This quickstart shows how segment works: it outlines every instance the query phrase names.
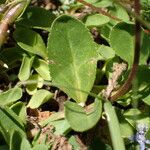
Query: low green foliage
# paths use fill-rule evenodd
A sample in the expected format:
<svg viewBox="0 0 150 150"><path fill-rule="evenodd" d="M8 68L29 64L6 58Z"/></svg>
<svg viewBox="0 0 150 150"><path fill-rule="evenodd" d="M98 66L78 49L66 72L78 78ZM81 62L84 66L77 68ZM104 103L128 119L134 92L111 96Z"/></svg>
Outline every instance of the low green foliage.
<svg viewBox="0 0 150 150"><path fill-rule="evenodd" d="M30 0L2 0L0 3L0 93L0 150L47 150L60 148L77 150L86 148L83 143L84 140L89 150L105 149L124 150L134 149L139 146L141 150L149 149L150 117L149 113L150 99L150 68L149 64L150 54L150 34L148 26L150 0L141 0L141 13L138 17L133 15L133 1L122 0L121 6L116 0L59 0L59 4L53 1L46 5L46 9L29 5ZM121 89L121 85L127 81L131 70L135 69L133 64L133 60L138 57L135 52L135 45L138 49L138 43L140 48L140 60L138 66L138 70L135 77L131 82L132 86L124 95L119 96L111 103L110 98ZM141 41L136 40L139 31L134 32L136 27L135 20L139 19L141 27ZM126 70L122 71L118 65L126 64ZM23 8L19 7L19 13L16 8L18 4L22 4ZM9 38L7 38L7 34L4 29L8 30L10 28ZM46 4L42 3L42 7ZM6 39L4 44L3 39ZM123 73L119 74L120 70Z"/></svg>

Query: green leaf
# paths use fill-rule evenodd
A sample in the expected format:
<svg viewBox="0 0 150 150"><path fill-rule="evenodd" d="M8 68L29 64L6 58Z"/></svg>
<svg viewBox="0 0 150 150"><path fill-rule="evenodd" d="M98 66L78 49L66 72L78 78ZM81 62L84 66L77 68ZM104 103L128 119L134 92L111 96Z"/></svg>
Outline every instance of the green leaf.
<svg viewBox="0 0 150 150"><path fill-rule="evenodd" d="M129 24L122 22L124 23L119 23L115 26L113 28L110 34L110 43L111 47L115 50L116 54L121 57L121 58L125 60L131 65L133 63L134 49L134 33L133 29L134 25L133 24Z"/></svg>
<svg viewBox="0 0 150 150"><path fill-rule="evenodd" d="M112 0L98 0L94 5L97 7L108 7L113 5L113 4Z"/></svg>
<svg viewBox="0 0 150 150"><path fill-rule="evenodd" d="M110 47L109 46L101 45L99 48L99 52L101 56L105 59L109 59L115 57L115 51Z"/></svg>
<svg viewBox="0 0 150 150"><path fill-rule="evenodd" d="M34 150L49 150L49 148L50 146L43 144L39 144L41 145L36 145L31 149Z"/></svg>
<svg viewBox="0 0 150 150"><path fill-rule="evenodd" d="M21 48L17 47L12 47L14 48L10 48L4 49L4 50L0 52L0 59L5 62L8 66L19 60L22 60L23 54L24 52Z"/></svg>
<svg viewBox="0 0 150 150"><path fill-rule="evenodd" d="M4 105L2 106L7 105L8 105L12 103L17 101L18 100L22 97L22 89L20 88L14 87L16 88L13 88L5 92L0 93L0 105Z"/></svg>
<svg viewBox="0 0 150 150"><path fill-rule="evenodd" d="M26 118L27 114L26 111L26 107L24 103L20 101L16 103L9 108L12 109L22 121L25 125L26 123Z"/></svg>
<svg viewBox="0 0 150 150"><path fill-rule="evenodd" d="M102 26L110 21L110 18L106 16L99 14L94 14L87 16L87 18L85 22L85 25L88 27L98 27Z"/></svg>
<svg viewBox="0 0 150 150"><path fill-rule="evenodd" d="M38 90L31 98L27 106L28 107L33 108L31 109L37 108L46 102L50 100L50 98L54 97L52 96L54 95L50 92L46 90L42 89L40 90Z"/></svg>
<svg viewBox="0 0 150 150"><path fill-rule="evenodd" d="M87 111L82 107L78 105L79 104L73 102L69 102L69 101L65 103L65 116L70 125L73 130L81 132L88 130L95 126L96 124L99 120L101 116L102 108L102 104L100 99L95 99L95 101L91 106L90 104L89 111L87 108Z"/></svg>
<svg viewBox="0 0 150 150"><path fill-rule="evenodd" d="M55 129L54 134L57 135L67 135L68 133L71 129L71 128L68 122L66 121L68 120L62 119L60 120L58 120L50 122L49 125L51 125L55 127Z"/></svg>
<svg viewBox="0 0 150 150"><path fill-rule="evenodd" d="M134 135L133 127L125 120L123 120L120 124L121 136L124 138L128 138L132 136L133 135Z"/></svg>
<svg viewBox="0 0 150 150"><path fill-rule="evenodd" d="M34 58L34 56L30 57L26 55L24 55L21 66L19 71L18 78L22 81L24 81L28 79L30 75L30 72Z"/></svg>
<svg viewBox="0 0 150 150"><path fill-rule="evenodd" d="M110 12L109 13L114 16L115 16L125 22L129 22L130 20L130 18L126 10L120 6L115 4L114 7L110 8ZM111 22L114 26L115 24L119 22L117 21L112 19Z"/></svg>
<svg viewBox="0 0 150 150"><path fill-rule="evenodd" d="M0 107L0 130L3 135L3 138L4 136L6 142L9 143L10 143L10 139L14 130L18 132L19 132L19 133L22 137L26 137L24 126L22 122L18 116L10 109L6 107Z"/></svg>
<svg viewBox="0 0 150 150"><path fill-rule="evenodd" d="M54 19L56 18L54 14L50 12L50 11L40 7L29 7L26 11L22 17L17 23L17 24L22 25L29 28L30 26L30 28L41 29L49 31L50 29L50 27Z"/></svg>
<svg viewBox="0 0 150 150"><path fill-rule="evenodd" d="M51 117L49 117L43 121L39 122L39 124L43 127L49 124L50 123L55 121L58 120L64 119L64 112L56 112L58 113L54 113L49 116Z"/></svg>
<svg viewBox="0 0 150 150"><path fill-rule="evenodd" d="M125 118L129 123L131 125L134 127L136 127L137 124L144 124L148 126L149 128L150 126L150 121L149 114L144 113L139 110L140 109L133 108L128 110L125 112L124 111L124 116Z"/></svg>
<svg viewBox="0 0 150 150"><path fill-rule="evenodd" d="M21 27L17 27L16 31L14 33L14 37L18 45L23 49L31 53L41 56L42 58L46 59L48 58L47 53L46 47L44 42L41 36L36 32L24 27L25 28Z"/></svg>
<svg viewBox="0 0 150 150"><path fill-rule="evenodd" d="M149 57L150 53L150 45L149 47L150 39L150 35L144 32L142 32L141 39L142 37L141 46L140 60L140 64L145 64L143 65L147 64L147 61Z"/></svg>
<svg viewBox="0 0 150 150"><path fill-rule="evenodd" d="M123 139L122 140L120 128L117 116L116 115L115 109L114 108L109 101L108 101L104 103L104 108L107 118L107 120L110 132L112 142L114 150L125 150Z"/></svg>
<svg viewBox="0 0 150 150"><path fill-rule="evenodd" d="M79 143L77 141L75 137L76 136L71 136L68 141L73 147L74 150L78 150L82 148L81 147Z"/></svg>
<svg viewBox="0 0 150 150"><path fill-rule="evenodd" d="M33 66L35 69L44 80L51 80L50 71L49 70L49 66L47 62L41 59L37 59L37 57L34 61Z"/></svg>
<svg viewBox="0 0 150 150"><path fill-rule="evenodd" d="M143 102L147 104L148 105L150 105L150 95L146 96L143 100Z"/></svg>
<svg viewBox="0 0 150 150"><path fill-rule="evenodd" d="M115 50L116 54L129 63L130 66L133 62L134 50L134 42L135 38L134 31L134 25L132 24L121 22L114 26L110 34L110 43L111 47ZM149 49L150 38L146 33L142 32L141 41L140 61L140 64L144 64L145 66L148 57L150 48Z"/></svg>
<svg viewBox="0 0 150 150"><path fill-rule="evenodd" d="M96 71L96 64L97 60L96 51L97 48L95 43L93 41L89 32L85 26L78 20L66 15L61 16L55 20L52 26L48 41L48 47L50 66L50 70L52 78L52 81L62 90L68 94L68 95L79 103L81 102L85 102L87 98L87 94L80 91L78 90L83 90L87 92L89 92L91 89L93 85L95 79Z"/></svg>
<svg viewBox="0 0 150 150"><path fill-rule="evenodd" d="M20 150L31 150L31 146L29 142L26 138L23 138L21 143Z"/></svg>
<svg viewBox="0 0 150 150"><path fill-rule="evenodd" d="M29 83L26 87L26 90L29 95L32 95L36 93L37 92L37 88L42 88L43 84L43 79L40 75L36 74L32 74L28 80L28 81L30 84ZM33 81L37 81L34 83L32 83Z"/></svg>
<svg viewBox="0 0 150 150"><path fill-rule="evenodd" d="M110 33L113 27L113 24L109 22L110 23L108 23L100 28L98 28L98 32L99 31L101 36L109 43Z"/></svg>
<svg viewBox="0 0 150 150"><path fill-rule="evenodd" d="M128 138L134 135L134 128L126 121L124 115L123 117L123 113L122 109L117 109L116 112L119 122L120 130L122 138Z"/></svg>
<svg viewBox="0 0 150 150"><path fill-rule="evenodd" d="M139 90L141 90L147 87L149 87L150 81L150 77L149 79L150 75L150 67L145 65L140 65L138 69L138 70L136 77L138 82Z"/></svg>
<svg viewBox="0 0 150 150"><path fill-rule="evenodd" d="M0 145L0 150L9 150L9 147L6 145Z"/></svg>
<svg viewBox="0 0 150 150"><path fill-rule="evenodd" d="M10 143L10 148L8 149L13 150L20 150L21 140L22 142L22 137L19 132L18 132L14 130L11 136Z"/></svg>
<svg viewBox="0 0 150 150"><path fill-rule="evenodd" d="M105 7L112 6L112 1L110 0L85 0L86 2L91 3L95 6L98 7Z"/></svg>

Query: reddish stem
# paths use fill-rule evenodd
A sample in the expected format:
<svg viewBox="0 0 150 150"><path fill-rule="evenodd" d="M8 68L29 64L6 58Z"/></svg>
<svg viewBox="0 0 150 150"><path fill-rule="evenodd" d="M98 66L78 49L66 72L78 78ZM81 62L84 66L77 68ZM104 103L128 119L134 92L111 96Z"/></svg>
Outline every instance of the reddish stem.
<svg viewBox="0 0 150 150"><path fill-rule="evenodd" d="M84 4L84 5L89 7L95 11L108 17L114 20L119 21L123 21L115 16L113 16L107 12L98 7L95 6L83 0L76 0L79 2L83 4Z"/></svg>
<svg viewBox="0 0 150 150"><path fill-rule="evenodd" d="M109 98L111 101L115 101L116 100L121 96L122 96L128 92L129 91L132 84L132 82L134 79L136 75L138 68L139 61L140 55L140 51L141 35L141 29L140 24L138 20L136 20L135 23L135 42L134 55L134 59L132 67L127 80L126 81L122 86L117 92L117 93L113 95ZM140 4L139 0L135 0L135 6L134 4L135 13L138 15L140 15Z"/></svg>

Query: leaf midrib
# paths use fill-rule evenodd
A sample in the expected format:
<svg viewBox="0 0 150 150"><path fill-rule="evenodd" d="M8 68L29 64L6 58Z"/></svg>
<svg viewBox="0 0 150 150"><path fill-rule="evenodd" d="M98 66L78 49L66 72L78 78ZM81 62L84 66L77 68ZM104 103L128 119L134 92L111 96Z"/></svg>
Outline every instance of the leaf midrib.
<svg viewBox="0 0 150 150"><path fill-rule="evenodd" d="M75 75L76 83L74 83L74 86L78 88L77 89L81 90L81 84L80 79L78 75L78 71L77 71L79 66L81 65L77 66L76 64L74 60L75 60L74 52L73 51L72 52L73 48L71 41L72 40L68 40L68 43L71 56L72 60L72 64L74 69L72 69L72 73ZM78 101L82 100L83 96L80 94L79 93L76 89L76 97L81 99L77 100ZM67 33L67 39L71 39L70 38L69 30ZM75 86L76 85L78 86Z"/></svg>

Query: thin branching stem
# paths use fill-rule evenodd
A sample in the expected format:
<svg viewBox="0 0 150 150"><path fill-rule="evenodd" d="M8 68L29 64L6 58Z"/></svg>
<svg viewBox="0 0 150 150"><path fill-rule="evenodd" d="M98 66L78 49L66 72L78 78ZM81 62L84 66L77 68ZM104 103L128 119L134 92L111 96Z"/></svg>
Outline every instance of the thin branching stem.
<svg viewBox="0 0 150 150"><path fill-rule="evenodd" d="M83 0L76 0L86 6L90 7L92 9L97 12L110 18L117 21L122 21L122 20L118 18L115 16L114 16L107 12L98 7L95 6Z"/></svg>
<svg viewBox="0 0 150 150"><path fill-rule="evenodd" d="M141 29L139 20L136 20L135 23L135 42L134 55L134 59L132 67L127 80L126 81L122 86L116 93L117 94L112 95L109 99L112 101L118 100L117 99L121 96L122 96L128 92L132 84L132 82L135 78L138 68L139 61L140 55L140 51L141 35ZM139 0L135 0L135 5L134 7L136 15L140 15L140 4Z"/></svg>
<svg viewBox="0 0 150 150"><path fill-rule="evenodd" d="M129 14L135 18L137 18L135 19L139 21L137 22L139 22L145 27L149 30L148 31L146 30L149 34L150 30L149 32L150 28L150 24L142 19L142 17L138 14L133 12L127 7L122 3L121 2L117 0L113 0L113 2L119 5L125 9ZM97 7L95 6L90 3L87 2L83 0L76 0L86 6L90 7L92 10L104 15L112 19L120 22L121 21L123 20L119 18L115 16L114 16L107 12L102 9L103 8Z"/></svg>

